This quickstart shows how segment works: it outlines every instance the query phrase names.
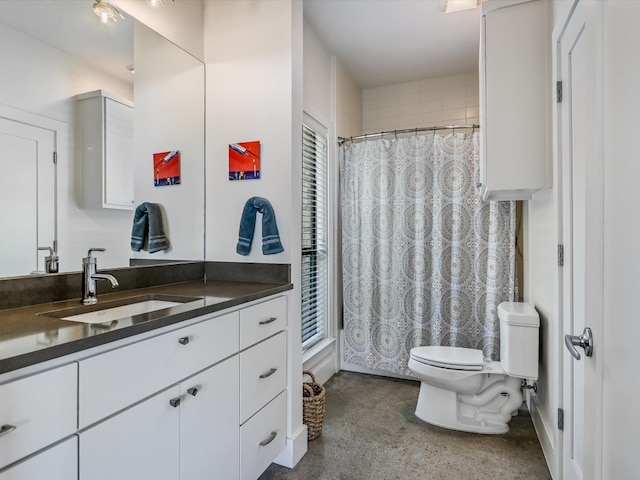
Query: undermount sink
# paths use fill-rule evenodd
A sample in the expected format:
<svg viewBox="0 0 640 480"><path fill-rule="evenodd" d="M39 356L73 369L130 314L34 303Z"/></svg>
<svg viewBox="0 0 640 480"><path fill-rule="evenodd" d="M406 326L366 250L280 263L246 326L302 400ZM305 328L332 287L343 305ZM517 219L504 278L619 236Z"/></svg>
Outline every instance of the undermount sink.
<svg viewBox="0 0 640 480"><path fill-rule="evenodd" d="M195 297L187 297L168 295L144 295L117 300L109 301L90 306L73 307L66 309L43 313L43 315L60 319L88 324L95 324L111 322L164 309L191 302L201 300L201 298Z"/></svg>
<svg viewBox="0 0 640 480"><path fill-rule="evenodd" d="M102 323L151 312L182 304L179 302L156 300L147 300L127 305L74 315L61 317L64 320L86 323Z"/></svg>

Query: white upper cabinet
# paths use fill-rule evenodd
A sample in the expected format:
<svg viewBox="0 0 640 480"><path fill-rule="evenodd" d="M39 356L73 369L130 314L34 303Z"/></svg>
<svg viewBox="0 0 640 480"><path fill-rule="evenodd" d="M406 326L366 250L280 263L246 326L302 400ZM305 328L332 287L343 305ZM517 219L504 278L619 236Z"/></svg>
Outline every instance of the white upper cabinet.
<svg viewBox="0 0 640 480"><path fill-rule="evenodd" d="M134 202L133 123L134 119L133 103L110 94L102 90L77 95L78 109L78 158L82 166L82 197L81 205L86 208L133 209Z"/></svg>
<svg viewBox="0 0 640 480"><path fill-rule="evenodd" d="M547 21L547 2L539 0L522 3L518 1L493 0L483 6L479 67L481 142L479 187L483 200L528 200L538 189L551 187L551 169L547 133L548 103L548 64L550 48Z"/></svg>

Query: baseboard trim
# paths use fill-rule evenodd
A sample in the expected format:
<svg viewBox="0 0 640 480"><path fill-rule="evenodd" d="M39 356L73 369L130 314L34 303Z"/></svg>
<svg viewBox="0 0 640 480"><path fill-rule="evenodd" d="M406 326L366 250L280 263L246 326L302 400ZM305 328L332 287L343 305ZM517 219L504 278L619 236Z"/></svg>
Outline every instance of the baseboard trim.
<svg viewBox="0 0 640 480"><path fill-rule="evenodd" d="M528 404L532 422L541 446L548 468L553 479L559 479L562 475L557 470L560 463L558 460L559 455L561 455L561 448L559 448L559 440L555 438L554 431L550 430L551 427L545 422L542 410L540 408L535 396L531 395Z"/></svg>
<svg viewBox="0 0 640 480"><path fill-rule="evenodd" d="M302 424L292 437L287 438L284 450L278 455L274 461L277 464L289 468L293 468L306 453L308 448L307 433L307 425Z"/></svg>
<svg viewBox="0 0 640 480"><path fill-rule="evenodd" d="M317 382L322 385L334 375L338 371L337 366L337 359L336 342L333 342L330 347L325 350L323 354L315 355L303 363L303 370L308 370L314 373ZM304 380L309 381L308 377Z"/></svg>

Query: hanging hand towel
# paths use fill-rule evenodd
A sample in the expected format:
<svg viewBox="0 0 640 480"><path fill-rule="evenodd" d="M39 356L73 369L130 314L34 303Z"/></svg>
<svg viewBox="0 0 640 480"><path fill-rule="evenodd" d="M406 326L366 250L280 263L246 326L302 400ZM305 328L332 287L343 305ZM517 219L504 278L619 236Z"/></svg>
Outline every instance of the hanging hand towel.
<svg viewBox="0 0 640 480"><path fill-rule="evenodd" d="M251 197L245 204L240 222L239 233L239 237L236 250L240 255L248 255L250 251L255 228L256 216L257 211L262 212L262 250L264 255L280 253L285 250L281 244L273 208L268 200L260 197Z"/></svg>
<svg viewBox="0 0 640 480"><path fill-rule="evenodd" d="M169 243L164 233L162 214L160 207L154 203L145 202L141 204L136 208L134 216L131 238L131 247L133 251L140 251L143 247L145 240L148 234L148 253L152 253L169 248Z"/></svg>

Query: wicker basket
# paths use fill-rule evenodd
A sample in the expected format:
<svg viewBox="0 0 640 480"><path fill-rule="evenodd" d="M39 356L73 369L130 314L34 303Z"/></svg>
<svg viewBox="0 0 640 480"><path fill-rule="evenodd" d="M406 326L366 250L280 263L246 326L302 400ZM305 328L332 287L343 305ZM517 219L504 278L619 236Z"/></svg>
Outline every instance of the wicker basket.
<svg viewBox="0 0 640 480"><path fill-rule="evenodd" d="M311 378L311 382L303 382L303 422L308 428L308 440L312 440L316 438L320 435L322 428L325 410L325 389L317 383L315 377L312 372L306 370L302 372Z"/></svg>

